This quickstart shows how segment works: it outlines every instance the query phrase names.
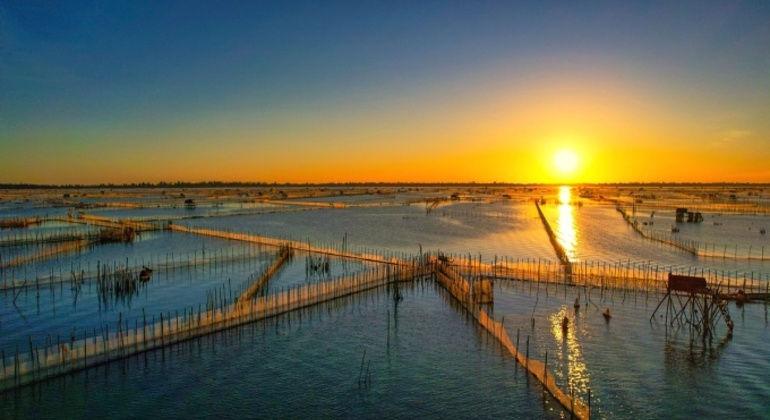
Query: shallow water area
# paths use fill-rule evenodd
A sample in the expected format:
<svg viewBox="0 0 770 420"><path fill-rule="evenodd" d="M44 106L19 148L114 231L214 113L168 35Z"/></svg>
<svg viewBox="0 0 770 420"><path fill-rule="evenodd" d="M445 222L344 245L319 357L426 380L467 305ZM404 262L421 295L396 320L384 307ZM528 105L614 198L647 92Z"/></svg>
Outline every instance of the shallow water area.
<svg viewBox="0 0 770 420"><path fill-rule="evenodd" d="M643 237L624 221L622 215L614 206L594 205L579 206L550 204L540 207L573 264L619 264L629 266L651 266L656 271L674 271L687 270L696 267L704 272L725 273L735 279L746 277L766 280L770 279L767 274L770 269L770 255L765 256L764 242L770 238L757 232L753 235L725 235L722 226L680 223L681 229L677 234L666 233L666 240L675 243L680 237L689 243L694 240L699 245L703 255L696 255L671 245ZM732 215L728 217L742 220L742 223L757 223L761 220L767 220L767 216ZM731 245L720 246L719 250L730 249L730 253L713 252L714 244L723 241ZM753 254L749 259L749 249L753 246ZM649 231L648 226L641 226L642 231ZM664 223L656 219L655 227ZM735 259L735 249L741 250ZM698 236L693 236L693 232L698 232ZM662 218L656 214L655 219Z"/></svg>
<svg viewBox="0 0 770 420"><path fill-rule="evenodd" d="M732 292L746 281L770 284L768 261L753 256L763 237L755 229L766 215L722 213L723 224L683 225L678 236L704 244L736 240L738 250L752 248L752 258L700 256L668 244L643 237L605 197L633 203L641 194L624 187L590 193L576 188L568 204L555 202L564 188L546 186L500 189L471 186L376 192L376 188L334 191L264 187L257 192L183 191L197 202L195 209L183 208L179 190L170 198L134 191L123 207L117 193L106 201L88 193L86 214L110 219L157 222L157 230L139 232L132 243L102 243L0 269L0 282L11 287L0 291L0 347L8 357L47 340L68 340L74 328L77 339L117 329L119 320L129 330L161 316L174 319L232 303L280 257L280 243L298 241L297 250L269 279L262 293L271 296L385 266L379 261L421 261L422 255L443 253L458 264L468 260L486 267L530 267L510 275L531 281L494 280L494 304L486 307L523 353L528 337L530 356L547 364L559 387L585 401L590 388L594 418L694 418L733 415L738 408L751 419L770 413L770 392L762 373L767 369L768 307L764 302L728 307L736 326L732 338L726 339L724 322L711 340L692 339L689 330L667 328L660 316L649 319L663 296L631 282L619 282L621 289L572 287L537 211L534 200L543 199L542 213L572 262L572 272L663 279L671 272L730 280ZM405 298L396 306L390 286L248 324L1 394L3 417L45 417L60 411L76 417L97 416L124 418L141 412L143 416L210 417L226 412L235 417L291 417L566 418L569 414L541 389L536 380L429 279L398 285ZM60 233L96 230L93 226L48 221L38 226L0 231L2 259L34 255L52 244L44 241L19 247L6 241L22 234L41 239ZM102 299L94 280L101 267L128 268L135 274L145 266L154 268L153 277L129 298ZM647 189L644 201L667 210L657 210L652 228L664 231L676 205L692 205L694 192ZM46 214L44 201L9 205L9 214ZM181 227L212 229L225 236L168 230L168 222ZM240 233L276 239L271 246L237 238ZM636 219L649 220L649 209L638 209ZM601 314L608 307L613 315L608 323ZM560 326L565 316L570 320L567 331ZM577 297L583 305L576 311L572 305ZM82 286L70 278L84 275ZM67 208L47 208L66 215Z"/></svg>
<svg viewBox="0 0 770 420"><path fill-rule="evenodd" d="M404 299L396 306L386 293L371 294L328 308L313 309L234 329L112 364L0 395L3 417L47 417L55 412L77 417L133 418L140 411L143 416L177 418L219 416L225 409L228 417L441 418L503 418L512 416L530 418L564 418L564 412L551 400L542 401L542 391L515 362L459 313L429 284L401 289Z"/></svg>
<svg viewBox="0 0 770 420"><path fill-rule="evenodd" d="M180 222L189 227L219 229L237 232L253 232L266 236L301 241L307 240L315 244L349 244L349 249L360 251L367 249L376 251L416 254L421 250L463 255L473 248L475 256L480 253L489 261L496 255L519 255L532 258L553 259L554 254L531 205L498 203L492 204L457 203L442 205L429 214L421 205L390 206L334 209L317 209L295 212L279 212L257 216L240 216L187 220Z"/></svg>
<svg viewBox="0 0 770 420"><path fill-rule="evenodd" d="M664 298L663 294L624 293L620 291L587 290L543 284L497 282L494 310L496 319L503 318L508 334L515 341L519 337L519 351L524 352L529 339L529 355L543 361L547 357L549 368L563 388L573 387L582 396L591 388L595 418L696 418L731 415L738 407L746 418L762 418L770 409L770 387L758 372L762 371L770 351L764 343L770 342L770 327L767 304L728 305L736 326L731 337L723 321L717 327L717 335L704 341L699 335L692 336L688 327L666 327L664 306L651 321L655 308ZM562 329L562 319L566 316L570 322L567 330ZM608 322L602 314L608 307L612 315ZM576 296L582 305L577 309L573 307Z"/></svg>
<svg viewBox="0 0 770 420"><path fill-rule="evenodd" d="M42 349L47 343L68 342L74 333L76 339L103 334L107 331L132 330L152 324L164 314L167 319L190 313L196 314L212 307L223 307L231 303L250 286L249 278L262 271L274 258L275 253L256 249L246 254L221 254L218 262L181 263L168 269L155 270L148 282L137 282L135 289L121 293L110 290L104 290L95 276L86 278L81 282L66 281L46 284L41 286L33 284L1 294L2 312L0 331L3 336L0 347L8 355L15 354L17 348L28 349L30 342ZM100 266L101 271L119 271L126 266Z"/></svg>

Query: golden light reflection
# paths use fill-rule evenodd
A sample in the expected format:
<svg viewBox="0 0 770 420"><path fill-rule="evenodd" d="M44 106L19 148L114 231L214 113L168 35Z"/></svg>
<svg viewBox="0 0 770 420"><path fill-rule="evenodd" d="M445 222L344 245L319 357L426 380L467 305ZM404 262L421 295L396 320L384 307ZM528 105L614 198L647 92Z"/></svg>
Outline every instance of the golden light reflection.
<svg viewBox="0 0 770 420"><path fill-rule="evenodd" d="M575 258L577 243L577 234L573 214L573 206L570 204L571 200L571 186L561 186L559 192L559 201L557 225L555 233L559 242L563 248L567 256L572 262Z"/></svg>
<svg viewBox="0 0 770 420"><path fill-rule="evenodd" d="M564 307L550 316L549 320L551 327L551 331L557 342L561 342L561 346L557 346L557 351L554 359L549 359L549 366L553 366L551 360L556 361L556 369L550 368L548 369L566 371L567 379L570 386L575 389L576 394L586 395L589 385L589 374L578 338L577 332L582 326L579 311L571 311ZM567 329L562 326L565 316L569 320Z"/></svg>

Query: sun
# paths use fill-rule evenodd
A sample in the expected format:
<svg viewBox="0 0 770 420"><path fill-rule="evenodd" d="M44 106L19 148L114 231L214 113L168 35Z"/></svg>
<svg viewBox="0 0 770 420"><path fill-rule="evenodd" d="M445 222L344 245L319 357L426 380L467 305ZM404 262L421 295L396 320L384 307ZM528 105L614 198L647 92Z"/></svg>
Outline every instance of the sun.
<svg viewBox="0 0 770 420"><path fill-rule="evenodd" d="M559 150L555 153L553 163L555 168L560 174L564 175L568 175L573 173L577 167L579 163L579 157L573 150L564 148Z"/></svg>

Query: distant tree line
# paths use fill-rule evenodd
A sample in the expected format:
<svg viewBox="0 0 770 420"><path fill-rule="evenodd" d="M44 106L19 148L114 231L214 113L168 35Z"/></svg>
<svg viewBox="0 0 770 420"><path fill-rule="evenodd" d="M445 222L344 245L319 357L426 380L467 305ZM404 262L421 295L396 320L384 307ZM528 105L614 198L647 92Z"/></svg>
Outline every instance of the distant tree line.
<svg viewBox="0 0 770 420"><path fill-rule="evenodd" d="M134 189L163 188L210 188L233 187L256 187L274 185L279 185L275 183L271 184L259 182L226 182L216 181L186 182L182 181L172 182L161 181L156 183L147 182L115 184L111 183L91 184L38 184L22 183L10 184L8 183L0 184L0 188L5 189L68 189L89 188L112 189Z"/></svg>
<svg viewBox="0 0 770 420"><path fill-rule="evenodd" d="M171 182L161 181L156 183L147 182L116 184L111 183L91 184L43 184L21 183L0 183L0 189L69 189L88 188L111 189L194 188L237 188L260 187L299 187L303 186L312 187L356 187L371 186L394 187L429 187L433 186L454 187L468 186L481 187L521 187L562 185L546 183L462 182L339 182L317 183L241 182L207 181L194 182L182 181ZM629 187L671 187L702 186L719 186L730 187L770 185L766 183L724 182L703 183L685 182L656 182L652 183L636 182L629 182L625 183L584 183L576 184L572 186L606 186Z"/></svg>

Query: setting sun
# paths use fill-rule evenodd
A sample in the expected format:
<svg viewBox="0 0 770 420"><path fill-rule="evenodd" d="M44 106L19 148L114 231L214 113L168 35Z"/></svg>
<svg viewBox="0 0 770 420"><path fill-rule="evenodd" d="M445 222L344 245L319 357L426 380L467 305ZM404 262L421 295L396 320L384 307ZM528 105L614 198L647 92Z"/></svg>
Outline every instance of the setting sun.
<svg viewBox="0 0 770 420"><path fill-rule="evenodd" d="M579 162L578 155L573 151L569 149L560 149L554 156L554 165L556 169L559 173L563 175L567 175L573 173L577 167Z"/></svg>

